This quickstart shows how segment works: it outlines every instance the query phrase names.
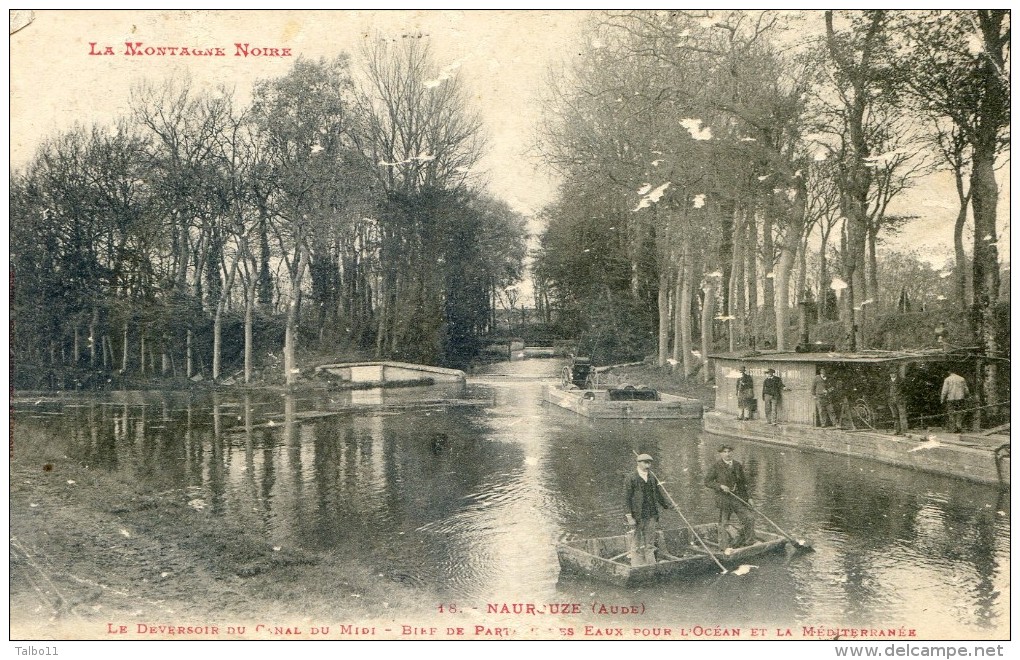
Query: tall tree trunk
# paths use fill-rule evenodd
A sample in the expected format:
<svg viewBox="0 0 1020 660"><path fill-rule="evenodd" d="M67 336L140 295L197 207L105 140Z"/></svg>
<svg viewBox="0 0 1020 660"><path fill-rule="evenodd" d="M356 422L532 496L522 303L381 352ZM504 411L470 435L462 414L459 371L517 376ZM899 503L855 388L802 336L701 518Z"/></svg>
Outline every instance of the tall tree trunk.
<svg viewBox="0 0 1020 660"><path fill-rule="evenodd" d="M960 310L965 310L970 308L971 297L968 293L968 277L967 258L964 246L964 234L970 202L970 192L964 192L964 178L961 171L954 171L960 205L954 226L954 239L955 267L954 272L955 286L956 308ZM973 329L970 317L968 316L969 331L973 333Z"/></svg>
<svg viewBox="0 0 1020 660"><path fill-rule="evenodd" d="M214 313L213 326L213 343L212 376L214 382L218 381L220 377L221 363L222 306L219 303Z"/></svg>
<svg viewBox="0 0 1020 660"><path fill-rule="evenodd" d="M657 304L658 312L658 340L657 365L660 369L666 365L669 352L669 283L669 270L661 265L658 280Z"/></svg>
<svg viewBox="0 0 1020 660"><path fill-rule="evenodd" d="M297 249L297 262L295 271L291 278L291 292L292 298L287 308L284 351L284 359L285 381L288 386L293 385L296 381L297 372L296 361L297 339L297 329L300 307L301 285L308 260L307 251L299 239Z"/></svg>
<svg viewBox="0 0 1020 660"><path fill-rule="evenodd" d="M160 350L161 348L161 375L166 376L171 368L171 361L169 353L169 336L164 333L162 340Z"/></svg>
<svg viewBox="0 0 1020 660"><path fill-rule="evenodd" d="M773 206L771 202L767 202L764 207L762 217L762 241L763 269L767 272L763 282L763 309L770 315L775 308L775 282L774 278L775 248L773 234ZM766 276L772 274L771 278Z"/></svg>
<svg viewBox="0 0 1020 660"><path fill-rule="evenodd" d="M127 375L129 356L129 324L128 320L125 320L123 326L123 341L122 354L121 371L123 375Z"/></svg>
<svg viewBox="0 0 1020 660"><path fill-rule="evenodd" d="M878 227L869 227L868 234L867 259L867 266L866 271L868 276L866 298L872 301L869 305L872 317L876 311L877 312L880 300L877 266L877 241ZM865 317L869 316L866 312Z"/></svg>
<svg viewBox="0 0 1020 660"><path fill-rule="evenodd" d="M681 283L682 289L679 301L678 323L679 327L680 359L682 365L684 377L688 377L694 372L695 368L693 361L692 321L691 312L693 301L694 279L694 261L691 247L685 242L683 249Z"/></svg>
<svg viewBox="0 0 1020 660"><path fill-rule="evenodd" d="M803 238L799 247L796 287L794 294L797 303L807 303L807 290L807 254L809 247L810 230L806 229L803 233Z"/></svg>
<svg viewBox="0 0 1020 660"><path fill-rule="evenodd" d="M789 286L793 267L800 245L800 237L803 232L806 215L806 203L807 193L805 179L797 178L795 189L796 193L789 212L784 242L778 246L779 252L778 262L773 272L773 280L776 292L775 316L776 320L776 348L780 351L786 351L790 308Z"/></svg>
<svg viewBox="0 0 1020 660"><path fill-rule="evenodd" d="M979 403L998 402L997 379L999 348L996 330L995 308L998 301L999 281L996 222L998 190L994 174L994 144L987 147L975 145L971 192L974 223L973 279L976 334L984 357L983 370L979 371ZM980 424L980 416L976 423Z"/></svg>
<svg viewBox="0 0 1020 660"><path fill-rule="evenodd" d="M251 383L253 372L253 328L254 306L257 293L257 279L249 285L246 281L244 288L245 293L244 342L244 381L247 385Z"/></svg>
<svg viewBox="0 0 1020 660"><path fill-rule="evenodd" d="M760 328L758 314L759 310L758 299L758 277L757 258L758 254L757 245L758 237L754 203L749 203L745 208L745 235L747 243L745 247L746 263L745 269L747 286L747 327L755 338L754 344L757 348L757 338Z"/></svg>
<svg viewBox="0 0 1020 660"><path fill-rule="evenodd" d="M744 296L745 277L744 272L746 248L746 229L743 219L743 214L735 208L733 215L733 241L731 261L731 270L729 304L726 314L728 318L726 325L728 332L729 348L731 352L736 350L737 346L742 343L741 329L745 321Z"/></svg>
<svg viewBox="0 0 1020 660"><path fill-rule="evenodd" d="M701 327L702 360L703 366L703 382L708 382L715 376L710 371L710 363L709 356L712 346L712 326L715 314L717 293L717 277L708 277L702 289L704 293L704 302L702 310Z"/></svg>
<svg viewBox="0 0 1020 660"><path fill-rule="evenodd" d="M243 242L234 256L226 284L222 288L216 304L213 327L213 354L212 377L215 382L219 380L221 373L222 331L222 318L237 272L241 257L245 250Z"/></svg>
<svg viewBox="0 0 1020 660"><path fill-rule="evenodd" d="M177 218L178 226L178 234L176 242L178 251L177 260L177 271L175 281L175 288L182 294L186 293L187 277L187 272L190 256L189 222L183 218Z"/></svg>
<svg viewBox="0 0 1020 660"><path fill-rule="evenodd" d="M257 279L258 303L262 309L267 310L272 307L273 291L270 261L271 257L269 242L268 217L265 210L260 210L260 214L258 226L259 252L259 261Z"/></svg>
<svg viewBox="0 0 1020 660"><path fill-rule="evenodd" d="M794 249L783 250L774 272L774 279L776 283L775 323L776 335L776 348L779 352L788 350L787 341L790 305L789 284L792 267L796 252Z"/></svg>
<svg viewBox="0 0 1020 660"><path fill-rule="evenodd" d="M734 245L734 212L735 204L731 199L721 202L715 206L720 222L720 238L718 260L722 267L722 279L719 290L722 295L721 308L726 314L730 314L730 292Z"/></svg>
<svg viewBox="0 0 1020 660"><path fill-rule="evenodd" d="M871 188L872 174L864 158L870 157L869 140L864 124L872 95L869 89L873 82L872 47L882 32L885 16L883 12L874 12L867 27L861 52L862 63L850 61L835 37L832 10L826 10L825 16L828 51L849 81L849 101L844 109L847 133L848 153L840 178L840 209L846 219L846 238L843 276L846 281L846 323L850 352L856 351L859 343L859 328L857 323L855 281L860 275L857 271L860 260L864 257L867 223L868 193Z"/></svg>
<svg viewBox="0 0 1020 660"><path fill-rule="evenodd" d="M193 330L189 327L186 331L186 377L190 379L193 375Z"/></svg>
<svg viewBox="0 0 1020 660"><path fill-rule="evenodd" d="M866 320L860 304L865 298L866 292L866 279L864 269L866 248L862 250L853 257L855 262L848 291L853 291L852 296L848 297L848 314L852 315L853 320L851 327L853 334L851 340L854 346L851 350L855 351L864 347L861 338Z"/></svg>
<svg viewBox="0 0 1020 660"><path fill-rule="evenodd" d="M669 353L670 310L669 300L670 290L670 219L669 214L665 213L659 215L657 208L654 216L656 220L654 227L654 237L656 248L656 268L658 272L657 302L658 318L658 340L657 365L660 369L666 366Z"/></svg>
<svg viewBox="0 0 1020 660"><path fill-rule="evenodd" d="M818 308L817 321L820 323L826 321L830 317L831 313L828 307L828 303L830 286L827 259L827 247L831 228L822 227L820 238L819 265L818 300Z"/></svg>
<svg viewBox="0 0 1020 660"><path fill-rule="evenodd" d="M678 267L672 295L673 301L672 319L673 323L673 338L671 360L672 371L675 372L682 369L682 321L681 302L683 295L683 290L685 285L682 261Z"/></svg>
<svg viewBox="0 0 1020 660"><path fill-rule="evenodd" d="M645 234L645 224L640 218L637 221L628 223L630 239L628 252L630 271L630 295L635 300L640 299L640 270L639 266L643 249ZM652 219L653 227L657 217L656 212L658 207L652 207Z"/></svg>
<svg viewBox="0 0 1020 660"><path fill-rule="evenodd" d="M94 307L92 313L89 329L89 340L90 366L94 368L97 363L97 344L99 340L97 332L99 321L99 311L97 307Z"/></svg>
<svg viewBox="0 0 1020 660"><path fill-rule="evenodd" d="M1008 129L1010 118L1010 92L1006 59L1009 51L1009 10L1005 9L977 10L977 22L982 40L982 50L977 78L981 89L980 101L976 109L974 128L970 136L973 160L970 189L974 220L973 280L976 334L983 355L978 364L979 386L975 388L979 395L979 407L974 419L974 427L980 429L984 405L993 406L987 411L997 418L1001 415L998 387L999 346L995 311L999 296L1000 283L996 225L998 188L995 178L995 163L1003 127Z"/></svg>

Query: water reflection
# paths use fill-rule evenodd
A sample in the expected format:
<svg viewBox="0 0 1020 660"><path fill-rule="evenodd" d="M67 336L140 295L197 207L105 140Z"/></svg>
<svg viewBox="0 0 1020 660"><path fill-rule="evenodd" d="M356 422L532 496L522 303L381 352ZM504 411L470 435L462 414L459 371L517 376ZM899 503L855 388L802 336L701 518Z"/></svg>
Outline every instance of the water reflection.
<svg viewBox="0 0 1020 660"><path fill-rule="evenodd" d="M101 398L14 408L15 447L24 438L65 445L69 458L141 483L151 492L181 491L183 501L262 532L272 544L323 552L337 561L362 561L393 578L424 586L483 609L486 602L644 602L644 624L799 626L805 625L908 626L937 635L943 630L976 637L1006 629L1009 615L1009 504L991 488L865 461L744 442L736 448L755 484L753 492L762 509L785 529L807 534L817 552L761 559L757 568L744 577L707 575L683 584L659 584L628 591L559 576L554 547L556 540L623 533L622 484L637 451L656 456L655 470L691 522L714 522L714 502L702 481L722 439L704 434L696 422L591 421L540 402L538 383L526 377L555 374L557 363L525 360L473 378L464 391L430 389L290 395L215 392L204 396L111 393ZM452 398L482 401L484 406L447 405ZM665 512L664 524L683 525L673 512Z"/></svg>

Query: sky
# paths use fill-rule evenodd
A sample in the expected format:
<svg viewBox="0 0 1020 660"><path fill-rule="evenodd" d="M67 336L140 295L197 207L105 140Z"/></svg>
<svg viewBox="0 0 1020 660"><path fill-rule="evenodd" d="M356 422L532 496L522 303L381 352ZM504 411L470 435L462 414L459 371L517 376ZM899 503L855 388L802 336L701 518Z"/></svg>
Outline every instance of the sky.
<svg viewBox="0 0 1020 660"><path fill-rule="evenodd" d="M530 218L554 198L559 181L530 154L541 112L541 94L550 69L561 67L578 53L587 12L562 10L499 11L431 10L338 11L54 10L35 10L34 20L10 38L11 91L11 166L16 169L27 163L43 140L78 124L105 123L127 112L131 86L144 79L158 80L186 69L197 87L233 86L240 100L246 99L256 79L285 75L296 57L236 57L234 43L249 43L252 47L289 48L293 54L311 58L332 57L341 52L356 54L361 43L378 35L395 38L405 35L427 35L439 67L456 64L473 108L481 114L490 147L476 171L490 192ZM952 226L958 205L950 177L931 177L895 201L889 211L923 216L890 242L894 248L915 249L938 266L951 251ZM125 41L164 46L222 47L227 57L124 56ZM1004 262L1009 259L1009 176L1000 178L1002 190L1000 251ZM110 44L116 55L90 55L90 51L102 52Z"/></svg>
<svg viewBox="0 0 1020 660"><path fill-rule="evenodd" d="M107 122L127 111L131 86L142 79L159 79L186 69L196 85L214 87L222 82L234 87L239 98L247 98L255 80L285 75L298 55L310 58L332 57L344 51L355 55L366 38L427 34L439 67L459 63L458 71L468 91L471 105L482 114L490 148L479 168L492 191L520 211L530 216L553 197L557 183L525 154L534 141L533 129L542 111L537 100L548 70L570 56L585 13L570 11L272 11L35 11L35 21L11 38L11 161L15 168L27 163L42 140L77 123ZM227 57L202 58L124 56L125 40L153 45L224 46ZM233 57L236 42L291 49L293 57ZM97 52L111 44L117 56L90 56L93 41Z"/></svg>

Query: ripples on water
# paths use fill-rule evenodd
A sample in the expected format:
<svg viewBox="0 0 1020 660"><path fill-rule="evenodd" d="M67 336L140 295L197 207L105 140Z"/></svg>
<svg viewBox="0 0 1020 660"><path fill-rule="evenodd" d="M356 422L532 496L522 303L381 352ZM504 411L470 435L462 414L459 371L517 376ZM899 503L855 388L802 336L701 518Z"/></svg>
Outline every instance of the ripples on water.
<svg viewBox="0 0 1020 660"><path fill-rule="evenodd" d="M561 539L623 534L622 480L633 467L634 451L655 455L654 469L692 522L714 522L712 494L701 485L719 442L690 421L592 421L540 402L540 378L553 376L561 365L551 359L500 364L472 377L464 391L434 388L291 396L221 393L202 396L112 393L106 399L49 399L15 406L15 438L66 445L66 455L96 469L119 472L157 492L181 488L209 505L210 515L227 516L263 533L275 545L289 545L365 561L400 581L419 585L484 609L485 602L644 602L643 623L687 624L907 626L979 637L1007 629L1009 613L1009 503L992 488L860 460L744 442L736 450L755 481L754 497L771 518L798 536L808 536L817 552L762 558L747 576L708 575L688 581L624 590L576 579L560 579L554 546ZM408 407L409 401L457 397L483 400L490 405ZM322 418L313 413L353 407L355 411ZM680 519L667 510L661 524L680 527Z"/></svg>

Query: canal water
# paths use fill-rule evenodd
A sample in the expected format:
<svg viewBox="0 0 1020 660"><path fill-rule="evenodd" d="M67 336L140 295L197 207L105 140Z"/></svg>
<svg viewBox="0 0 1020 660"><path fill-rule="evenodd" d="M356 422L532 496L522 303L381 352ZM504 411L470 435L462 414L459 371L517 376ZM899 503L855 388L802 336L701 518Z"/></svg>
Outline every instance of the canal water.
<svg viewBox="0 0 1020 660"><path fill-rule="evenodd" d="M633 469L635 452L654 455L654 470L691 522L714 522L713 494L701 484L723 439L703 433L698 421L589 420L541 401L541 380L554 378L562 362L537 359L493 365L469 377L467 385L344 393L254 394L220 392L197 395L117 392L13 406L14 443L28 429L92 469L117 472L155 492L190 488L194 506L261 531L272 544L353 557L398 580L438 593L448 603L484 612L489 603L640 603L644 610L630 625L627 613L590 620L608 625L686 627L755 626L803 633L805 628L916 629L918 638L1008 638L1010 606L1009 501L996 488L856 459L740 441L733 443L753 482L753 497L771 519L799 539L807 539L816 551L759 557L746 575L710 574L691 580L624 589L560 575L554 546L560 540L624 533L623 478ZM681 518L666 510L662 525L682 527Z"/></svg>

